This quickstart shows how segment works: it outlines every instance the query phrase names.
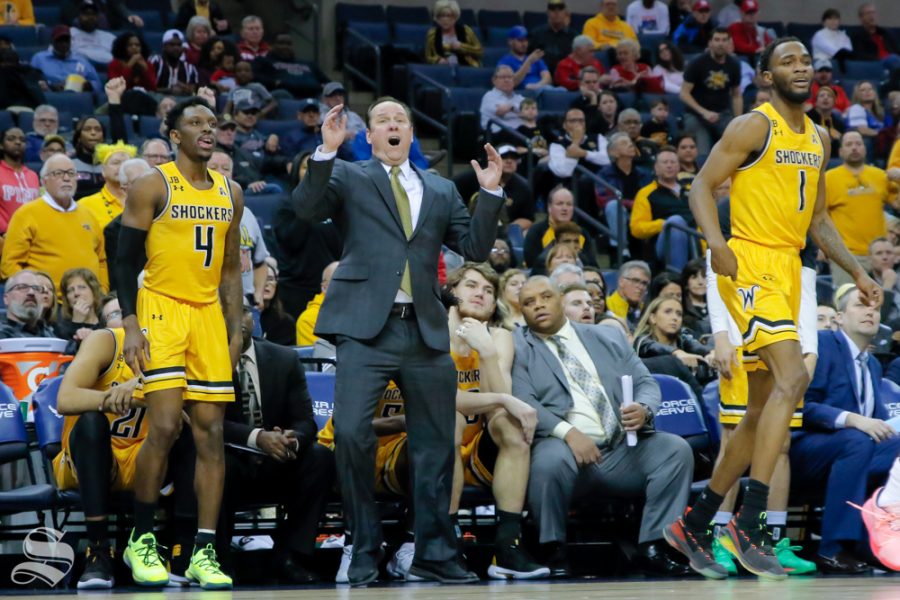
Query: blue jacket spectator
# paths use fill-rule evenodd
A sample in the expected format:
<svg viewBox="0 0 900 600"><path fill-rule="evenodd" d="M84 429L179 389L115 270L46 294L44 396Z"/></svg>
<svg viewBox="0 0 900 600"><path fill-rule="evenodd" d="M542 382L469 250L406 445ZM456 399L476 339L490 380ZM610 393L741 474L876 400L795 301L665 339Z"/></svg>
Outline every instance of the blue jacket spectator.
<svg viewBox="0 0 900 600"><path fill-rule="evenodd" d="M63 91L66 87L66 83L69 76L77 75L85 79L84 91L92 91L95 99L99 99L103 91L103 87L98 74L87 57L71 52L71 38L70 27L63 25L58 25L52 29L51 37L52 41L49 49L35 54L31 60L31 66L41 71L44 79L52 91Z"/></svg>
<svg viewBox="0 0 900 600"><path fill-rule="evenodd" d="M701 52L705 50L712 35L714 26L711 16L711 9L709 3L705 0L697 0L693 4L691 13L675 30L672 36L673 41L678 48L684 52Z"/></svg>
<svg viewBox="0 0 900 600"><path fill-rule="evenodd" d="M372 147L366 139L366 131L364 130L358 132L352 142L352 148L353 160L358 161L367 160L372 157ZM423 154L417 137L414 136L410 150L409 159L412 164L421 169L429 169L429 164L427 159Z"/></svg>

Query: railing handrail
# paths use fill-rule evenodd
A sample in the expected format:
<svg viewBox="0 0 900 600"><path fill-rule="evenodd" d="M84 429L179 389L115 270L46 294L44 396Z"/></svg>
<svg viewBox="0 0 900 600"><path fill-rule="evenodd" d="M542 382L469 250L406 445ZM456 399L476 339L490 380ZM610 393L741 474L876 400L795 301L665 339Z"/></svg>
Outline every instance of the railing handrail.
<svg viewBox="0 0 900 600"><path fill-rule="evenodd" d="M346 34L361 41L365 45L372 48L374 51L376 62L376 68L375 79L373 79L361 71L350 65L349 56L345 56L344 67L344 71L354 75L373 87L376 98L382 95L382 72L381 49L379 45L352 27L346 28ZM343 43L347 44L346 37Z"/></svg>
<svg viewBox="0 0 900 600"><path fill-rule="evenodd" d="M408 93L409 106L415 118L428 124L435 128L440 132L446 135L448 160L447 165L448 178L453 176L453 122L456 111L452 104L452 93L449 87L442 84L414 68L409 68L409 78ZM412 88L414 79L420 79L424 82L441 91L446 100L447 120L446 124L436 120L417 108L415 104L416 98Z"/></svg>
<svg viewBox="0 0 900 600"><path fill-rule="evenodd" d="M613 193L617 201L617 234L616 238L617 244L616 248L618 265L623 264L627 251L627 233L625 229L625 208L622 201L623 197L622 193L599 175L579 164L573 172L573 179L572 190L577 200L578 186L577 180L579 176L585 176ZM592 223L594 227L612 239L612 231L608 226L601 223L583 210L578 208L576 203L576 213L588 223Z"/></svg>

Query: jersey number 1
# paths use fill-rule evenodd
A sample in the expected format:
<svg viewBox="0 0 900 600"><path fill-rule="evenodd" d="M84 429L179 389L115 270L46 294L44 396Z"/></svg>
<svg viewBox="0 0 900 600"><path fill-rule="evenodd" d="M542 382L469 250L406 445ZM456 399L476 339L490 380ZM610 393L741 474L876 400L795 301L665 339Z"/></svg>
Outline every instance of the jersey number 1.
<svg viewBox="0 0 900 600"><path fill-rule="evenodd" d="M204 253L204 257L203 268L210 268L213 258L213 242L214 226L195 225L195 251Z"/></svg>
<svg viewBox="0 0 900 600"><path fill-rule="evenodd" d="M807 182L807 174L805 170L801 169L799 172L799 204L798 211L803 212L805 208L805 194Z"/></svg>

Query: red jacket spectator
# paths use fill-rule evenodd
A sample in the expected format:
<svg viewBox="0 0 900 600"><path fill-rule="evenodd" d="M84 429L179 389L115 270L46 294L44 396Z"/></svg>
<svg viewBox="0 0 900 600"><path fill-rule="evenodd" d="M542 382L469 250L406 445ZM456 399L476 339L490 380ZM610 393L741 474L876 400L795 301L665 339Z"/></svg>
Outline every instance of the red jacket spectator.
<svg viewBox="0 0 900 600"><path fill-rule="evenodd" d="M38 176L34 171L25 166L17 170L3 160L0 164L0 233L5 234L10 220L14 212L24 204L39 196L40 184Z"/></svg>
<svg viewBox="0 0 900 600"><path fill-rule="evenodd" d="M733 24L728 28L734 43L735 53L747 56L753 56L773 40L765 29L755 25L739 22Z"/></svg>
<svg viewBox="0 0 900 600"><path fill-rule="evenodd" d="M827 85L835 91L835 104L834 108L839 112L844 113L850 107L851 103L844 89L839 85L832 82ZM810 94L810 102L814 103L816 97L820 86L819 82L813 81Z"/></svg>
<svg viewBox="0 0 900 600"><path fill-rule="evenodd" d="M157 87L156 71L150 66L141 70L137 70L127 66L124 62L118 59L113 59L109 65L107 74L109 79L121 76L125 78L127 89L141 87L148 91L155 91Z"/></svg>
<svg viewBox="0 0 900 600"><path fill-rule="evenodd" d="M595 68L601 76L604 74L605 70L600 62L595 57L587 64L579 64L571 54L558 63L554 76L554 85L565 87L568 91L577 91L579 88L579 76L582 69L587 66L591 66Z"/></svg>

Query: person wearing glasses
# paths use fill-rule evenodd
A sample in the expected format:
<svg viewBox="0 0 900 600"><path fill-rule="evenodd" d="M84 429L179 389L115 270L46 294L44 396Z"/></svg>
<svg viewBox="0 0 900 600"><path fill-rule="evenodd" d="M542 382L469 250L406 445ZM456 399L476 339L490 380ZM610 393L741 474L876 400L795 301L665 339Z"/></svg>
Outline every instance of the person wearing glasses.
<svg viewBox="0 0 900 600"><path fill-rule="evenodd" d="M32 270L21 270L7 279L4 289L3 299L6 306L6 318L0 324L0 339L31 337L56 337L52 328L41 320L43 309L38 297L44 290L44 286Z"/></svg>
<svg viewBox="0 0 900 600"><path fill-rule="evenodd" d="M606 304L609 312L625 320L633 331L640 319L647 290L651 280L651 271L649 265L643 261L636 260L624 263L619 270L617 289L607 297Z"/></svg>
<svg viewBox="0 0 900 600"><path fill-rule="evenodd" d="M40 179L46 191L41 197L24 205L14 213L9 225L0 265L0 278L6 279L22 269L30 269L46 271L56 283L69 268L84 267L96 275L103 289L108 289L108 277L105 247L101 228L89 210L77 204L74 199L78 185L76 168L72 160L62 153L50 157L41 168Z"/></svg>

